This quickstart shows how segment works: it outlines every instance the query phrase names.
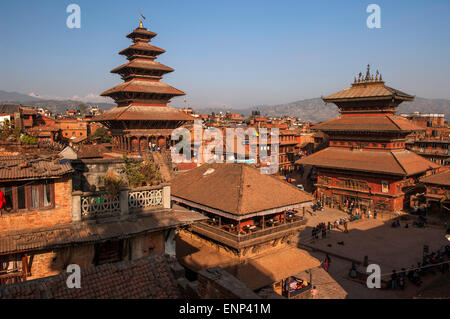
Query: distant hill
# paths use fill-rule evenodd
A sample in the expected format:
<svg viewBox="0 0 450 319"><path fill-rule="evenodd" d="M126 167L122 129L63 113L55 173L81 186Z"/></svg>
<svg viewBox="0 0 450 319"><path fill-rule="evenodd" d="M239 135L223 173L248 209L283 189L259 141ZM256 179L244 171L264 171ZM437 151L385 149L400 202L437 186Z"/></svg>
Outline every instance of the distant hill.
<svg viewBox="0 0 450 319"><path fill-rule="evenodd" d="M250 115L252 110L259 110L262 116L291 116L299 118L304 121L319 122L328 120L338 116L338 109L334 104L323 102L321 98L315 98L297 101L291 103L275 105L265 105L255 106L244 109L207 108L200 108L195 111L204 114L208 114L212 112L222 112L224 113L228 111L245 115L246 116ZM418 112L425 113L444 113L447 120L450 118L450 100L442 99L429 99L417 97L413 102L403 102L397 110L397 114Z"/></svg>
<svg viewBox="0 0 450 319"><path fill-rule="evenodd" d="M112 103L105 103L85 102L73 100L47 100L34 97L25 94L14 92L8 92L0 90L0 103L12 103L21 104L25 106L36 107L40 107L48 109L56 113L64 113L67 109L71 109L75 108L80 104L84 104L90 106L97 106L103 110L108 110L116 105Z"/></svg>
<svg viewBox="0 0 450 319"><path fill-rule="evenodd" d="M3 102L16 102L14 103L21 102L39 101L42 99L37 98L24 94L16 92L8 92L0 90L0 101Z"/></svg>
<svg viewBox="0 0 450 319"><path fill-rule="evenodd" d="M217 108L196 108L195 111L204 114L216 113L229 111L235 113L243 114L245 116L249 116L252 110L259 110L262 116L291 116L299 118L304 121L318 122L328 120L338 116L338 109L334 104L323 102L321 98L312 98L293 102L285 104L271 105L264 105L254 106L243 109ZM44 107L56 113L64 113L66 109L71 109L75 108L80 104L85 104L89 106L98 106L103 110L107 110L112 108L116 105L112 103L104 103L84 102L72 100L46 100L33 97L25 94L14 92L6 92L0 90L0 103L18 103L26 106L37 107ZM429 99L417 97L413 102L403 102L398 109L397 114L417 112L426 113L444 113L446 120L450 119L450 100L444 99Z"/></svg>

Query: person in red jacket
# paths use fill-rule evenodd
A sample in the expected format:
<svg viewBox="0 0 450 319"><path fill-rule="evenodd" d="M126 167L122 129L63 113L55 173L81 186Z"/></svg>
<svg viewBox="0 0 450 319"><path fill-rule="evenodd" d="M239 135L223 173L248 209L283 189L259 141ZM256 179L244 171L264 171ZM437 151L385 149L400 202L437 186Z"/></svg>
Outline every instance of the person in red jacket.
<svg viewBox="0 0 450 319"><path fill-rule="evenodd" d="M3 192L0 191L0 214L4 211L5 203L6 205L6 200Z"/></svg>

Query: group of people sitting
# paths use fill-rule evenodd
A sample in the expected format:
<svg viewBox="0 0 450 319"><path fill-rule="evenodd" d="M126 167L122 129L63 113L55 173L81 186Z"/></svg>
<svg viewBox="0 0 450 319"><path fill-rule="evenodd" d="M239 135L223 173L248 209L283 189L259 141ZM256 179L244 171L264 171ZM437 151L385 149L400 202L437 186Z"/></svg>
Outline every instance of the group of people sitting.
<svg viewBox="0 0 450 319"><path fill-rule="evenodd" d="M405 280L406 278L416 286L420 286L422 283L421 277L427 274L436 274L436 271L440 271L443 275L449 271L450 267L449 263L444 261L450 258L450 245L446 245L445 247L436 251L430 254L424 255L422 262L418 262L416 266L412 265L409 269L402 268L401 272L397 273L394 269L391 275L391 289L397 289L397 287L401 289L405 289Z"/></svg>
<svg viewBox="0 0 450 319"><path fill-rule="evenodd" d="M422 228L426 227L427 225L427 219L425 218L426 217L420 216L418 221L413 221L412 224L413 227ZM400 228L401 226L400 222L397 218L396 220L392 222L391 227L394 228ZM405 223L404 229L405 228L409 228L409 223Z"/></svg>
<svg viewBox="0 0 450 319"><path fill-rule="evenodd" d="M326 238L327 232L329 232L333 229L339 229L340 231L340 226L344 226L344 232L348 232L348 227L347 229L348 221L350 221L346 218L340 218L340 219L333 222L328 222L327 224L324 222L317 224L312 230L312 238L317 239L322 238Z"/></svg>
<svg viewBox="0 0 450 319"><path fill-rule="evenodd" d="M321 234L322 239L326 237L327 230L328 232L329 230L325 223L321 222L323 223L320 223L314 227L313 226L312 233L312 238L317 239L319 239Z"/></svg>

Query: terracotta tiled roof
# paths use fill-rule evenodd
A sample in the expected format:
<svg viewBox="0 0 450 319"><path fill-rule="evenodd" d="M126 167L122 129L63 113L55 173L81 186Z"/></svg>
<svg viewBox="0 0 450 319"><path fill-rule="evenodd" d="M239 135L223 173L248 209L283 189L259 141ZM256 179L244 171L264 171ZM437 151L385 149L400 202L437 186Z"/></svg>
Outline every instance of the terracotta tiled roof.
<svg viewBox="0 0 450 319"><path fill-rule="evenodd" d="M77 153L78 158L82 159L83 158L98 158L103 157L103 154L108 151L105 146L98 144L94 145L84 144L85 145L80 145L78 150Z"/></svg>
<svg viewBox="0 0 450 319"><path fill-rule="evenodd" d="M335 147L330 147L296 161L297 164L303 164L321 167L370 172L391 174L396 175L409 176L425 172L427 170L440 167L438 165L412 152L406 150L396 151L380 151L358 150L343 149Z"/></svg>
<svg viewBox="0 0 450 319"><path fill-rule="evenodd" d="M20 156L0 156L0 181L21 180L44 179L61 177L61 176L72 173L73 170L69 163L60 164L58 160L54 160L38 158L31 158L18 155Z"/></svg>
<svg viewBox="0 0 450 319"><path fill-rule="evenodd" d="M437 185L450 187L450 170L446 170L446 171L436 174L427 176L421 178L420 181L426 184L432 184Z"/></svg>
<svg viewBox="0 0 450 319"><path fill-rule="evenodd" d="M186 210L172 210L162 209L158 211L135 219L117 221L117 220L102 223L84 222L76 224L67 224L17 231L2 231L0 234L0 254L10 253L20 251L28 251L45 250L74 245L92 243L113 239L127 238L133 235L165 229L181 226L188 225L193 222L208 219L199 213Z"/></svg>
<svg viewBox="0 0 450 319"><path fill-rule="evenodd" d="M112 70L111 73L118 73L118 71L127 68L135 68L153 70L159 70L167 72L172 72L175 70L158 62L152 60L146 59L135 59L118 67Z"/></svg>
<svg viewBox="0 0 450 319"><path fill-rule="evenodd" d="M165 94L173 96L177 96L184 95L185 93L169 85L159 81L153 81L145 80L133 79L128 81L121 83L110 89L102 93L101 96L108 96L113 93L120 92L127 92L148 93Z"/></svg>
<svg viewBox="0 0 450 319"><path fill-rule="evenodd" d="M148 30L144 28L136 28L134 31L127 35L127 38L133 38L135 35L140 34L147 36L151 38L156 36L157 34L154 32Z"/></svg>
<svg viewBox="0 0 450 319"><path fill-rule="evenodd" d="M161 54L166 52L165 50L156 46L151 45L147 43L138 42L140 43L136 43L123 50L119 52L119 54L124 55L130 50L133 49L142 50L140 51L154 52L158 54Z"/></svg>
<svg viewBox="0 0 450 319"><path fill-rule="evenodd" d="M167 106L135 106L131 106L123 107L116 107L101 114L92 119L95 121L122 120L161 120L184 121L192 121L195 119L193 117L177 109Z"/></svg>
<svg viewBox="0 0 450 319"><path fill-rule="evenodd" d="M321 265L320 261L313 257L307 252L293 247L282 249L266 255L255 258L251 258L245 263L241 264L236 267L236 277L248 286L251 290L256 290L295 275L303 271L315 268Z"/></svg>
<svg viewBox="0 0 450 319"><path fill-rule="evenodd" d="M0 299L106 299L177 299L183 297L178 288L176 280L171 270L169 257L162 255L155 255L131 261L126 261L93 267L81 271L81 288L75 288L69 289L66 284L69 273L64 272L55 276L8 285L0 287Z"/></svg>
<svg viewBox="0 0 450 319"><path fill-rule="evenodd" d="M342 116L313 126L313 129L321 130L326 132L337 131L365 131L388 132L400 132L423 131L425 128L415 125L410 121L400 116L390 115L386 115L382 116Z"/></svg>
<svg viewBox="0 0 450 319"><path fill-rule="evenodd" d="M362 83L352 84L351 87L325 97L322 99L326 102L335 102L347 100L354 100L389 99L394 98L396 99L410 101L414 99L414 97L410 95L395 89L389 87L384 85L384 82L374 82L372 83Z"/></svg>
<svg viewBox="0 0 450 319"><path fill-rule="evenodd" d="M271 175L265 174L261 174L260 170L245 164L227 163L215 163L211 164L206 164L179 175L172 180L172 195L177 197L234 215L244 215L292 205L298 205L312 201L312 197L294 186L278 179Z"/></svg>

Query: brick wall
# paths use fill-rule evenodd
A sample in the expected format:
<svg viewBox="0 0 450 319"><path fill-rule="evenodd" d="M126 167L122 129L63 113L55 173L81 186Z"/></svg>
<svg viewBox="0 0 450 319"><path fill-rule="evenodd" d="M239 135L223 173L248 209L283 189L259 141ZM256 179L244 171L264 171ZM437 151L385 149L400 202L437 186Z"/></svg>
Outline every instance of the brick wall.
<svg viewBox="0 0 450 319"><path fill-rule="evenodd" d="M68 223L72 221L72 216L71 212L72 204L72 187L71 180L67 177L55 181L54 185L55 203L54 208L50 209L3 214L0 218L0 231L13 230L19 230L32 228L43 227L59 224Z"/></svg>
<svg viewBox="0 0 450 319"><path fill-rule="evenodd" d="M198 272L198 285L197 292L200 298L205 299L260 299L260 297L239 280L220 267L216 267Z"/></svg>
<svg viewBox="0 0 450 319"><path fill-rule="evenodd" d="M165 248L164 231L159 231L157 232L153 232L142 235L137 236L132 238L132 260L136 259L149 256L150 255L160 254L164 254Z"/></svg>
<svg viewBox="0 0 450 319"><path fill-rule="evenodd" d="M78 264L82 270L93 266L94 252L94 245L84 245L82 246L76 246L59 249L48 252L34 254L32 257L28 256L28 262L31 267L30 269L31 275L26 279L29 280L45 277L56 275L67 270L67 266L71 264Z"/></svg>

